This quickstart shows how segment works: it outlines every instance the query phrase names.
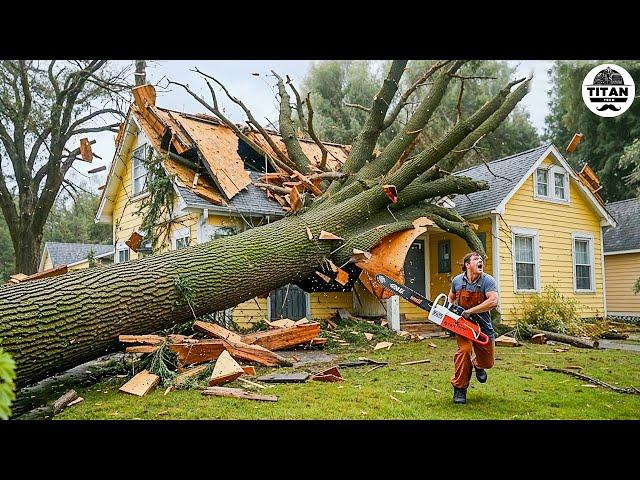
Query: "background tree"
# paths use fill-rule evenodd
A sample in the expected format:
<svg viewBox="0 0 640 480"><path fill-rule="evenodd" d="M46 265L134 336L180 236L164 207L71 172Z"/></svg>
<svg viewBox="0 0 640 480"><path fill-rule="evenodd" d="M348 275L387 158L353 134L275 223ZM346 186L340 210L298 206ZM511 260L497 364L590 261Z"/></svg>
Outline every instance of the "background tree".
<svg viewBox="0 0 640 480"><path fill-rule="evenodd" d="M301 96L305 98L306 92L310 92L314 111L314 127L319 136L325 140L340 143L350 143L359 132L367 118L366 105L375 94L389 65L388 61L319 61L312 65L301 86ZM496 94L502 84L516 72L506 62L494 61L472 61L463 66L442 99L439 107L423 132L416 141L415 152L421 151L437 138L461 116L465 116L474 111ZM494 131L487 134L460 162L449 158L439 163L445 170L466 168L482 161L489 161L538 146L541 140L530 121L528 112L521 106L516 106L509 116ZM416 109L423 91L433 83L427 79L420 83L421 76L435 65L437 61L414 61L408 63L406 72L401 81L401 89L406 91L417 82L419 86L404 101L398 95L393 102L392 110L402 103L406 104L402 110L394 119L390 127L383 131L378 142L379 147L385 147L397 134ZM459 87L464 84L461 97Z"/></svg>
<svg viewBox="0 0 640 480"><path fill-rule="evenodd" d="M309 280L319 269L336 278L328 260L349 270L354 280L360 269L352 264L353 248L368 251L394 234L430 222L464 239L472 250L485 251L471 225L453 210L440 207L435 202L444 195L469 193L489 188L487 182L446 174L436 166L445 156L459 150L458 160L462 160L468 143L474 143L503 122L527 92L530 78L502 83L496 94L477 110L461 117L430 145L411 156L415 139L428 125L464 61L444 61L421 77L431 85L421 90L416 107L397 135L376 153L378 140L402 109L394 109L394 99L408 98L412 92L400 88L407 60L393 60L374 97L367 102L368 114L363 126L351 143L352 147L339 172L327 171L319 173L320 189L299 172L311 171L310 162L300 147L292 118L292 108L303 110L294 87L274 73L280 98L279 129L285 148L263 149L219 110L213 83L219 84L233 101L243 107L251 127L260 133L263 145L274 142L247 107L211 75L199 72L209 86L212 98L208 101L181 85L275 168L298 178L309 188L302 195L301 208L272 223L197 245L108 266L0 288L0 303L3 309L0 332L6 350L14 356L18 372L17 385L24 385L97 356L117 344L117 334L140 334L158 330L189 318L223 310L287 284ZM312 103L306 98L307 131L313 138ZM320 240L321 230L333 233L341 240Z"/></svg>
<svg viewBox="0 0 640 480"><path fill-rule="evenodd" d="M128 68L111 71L106 60L78 61L49 61L1 60L0 65L0 208L7 224L15 253L15 269L28 275L36 271L43 238L43 229L67 174L80 153L79 139L92 133L117 130L123 113L121 92L130 86L125 84Z"/></svg>
<svg viewBox="0 0 640 480"><path fill-rule="evenodd" d="M635 140L640 139L640 103L637 99L629 109L622 115L610 118L603 118L591 112L584 103L582 97L582 83L587 73L595 66L610 61L556 61L551 70L552 85L550 106L551 112L546 119L545 137L561 147L567 145L575 133L584 133L584 138L577 151L566 158L573 167L579 169L584 161L596 171L603 185L601 193L605 201L610 202L627 199L634 196L634 190L625 186L625 178L629 176L638 165L637 157L627 150L627 161L621 161L627 147L631 147ZM620 65L628 71L634 79L640 79L640 61L622 61L614 60L610 62Z"/></svg>

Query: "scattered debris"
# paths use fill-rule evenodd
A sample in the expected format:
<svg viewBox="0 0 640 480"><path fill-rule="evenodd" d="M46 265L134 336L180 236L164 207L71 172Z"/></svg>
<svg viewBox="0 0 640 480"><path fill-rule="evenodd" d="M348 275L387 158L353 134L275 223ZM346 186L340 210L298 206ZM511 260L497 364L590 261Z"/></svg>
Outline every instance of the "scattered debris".
<svg viewBox="0 0 640 480"><path fill-rule="evenodd" d="M567 344L581 348L590 348L597 349L599 346L599 342L596 340L593 341L588 339L584 339L568 335L561 334L540 330L534 329L533 332L535 334L542 333L549 340L555 341Z"/></svg>
<svg viewBox="0 0 640 480"><path fill-rule="evenodd" d="M278 401L278 397L273 395L259 395L242 389L225 387L221 387L210 387L206 388L202 391L202 395L228 397L260 401L269 401L274 402Z"/></svg>
<svg viewBox="0 0 640 480"><path fill-rule="evenodd" d="M385 348L390 349L390 347L394 344L391 342L384 341L376 344L373 348L374 351Z"/></svg>
<svg viewBox="0 0 640 480"><path fill-rule="evenodd" d="M311 376L311 380L327 382L335 382L344 381L342 376L337 367L334 366L321 372L319 372Z"/></svg>
<svg viewBox="0 0 640 480"><path fill-rule="evenodd" d="M319 237L319 240L343 240L343 238L333 234L333 233L325 231L326 230L321 230Z"/></svg>
<svg viewBox="0 0 640 480"><path fill-rule="evenodd" d="M256 375L256 371L254 366L242 366L242 368L244 372L244 374L250 376L254 376Z"/></svg>
<svg viewBox="0 0 640 480"><path fill-rule="evenodd" d="M350 361L341 363L337 366L344 368L354 367L358 367L368 365L381 365L379 366L387 365L387 362L383 362L369 359L365 357L361 357L354 361Z"/></svg>
<svg viewBox="0 0 640 480"><path fill-rule="evenodd" d="M257 378L257 381L261 381L267 383L303 383L311 376L307 373L289 373L281 374L275 373L277 374L270 374L261 376Z"/></svg>
<svg viewBox="0 0 640 480"><path fill-rule="evenodd" d="M388 325L388 321L384 321L384 319L381 323L381 327L384 327Z"/></svg>
<svg viewBox="0 0 640 480"><path fill-rule="evenodd" d="M136 375L122 386L119 389L119 391L138 396L143 396L156 387L160 380L159 376L149 372L145 369Z"/></svg>
<svg viewBox="0 0 640 480"><path fill-rule="evenodd" d="M315 271L315 274L321 278L325 283L329 283L332 281L330 277L326 275L321 272L317 271Z"/></svg>
<svg viewBox="0 0 640 480"><path fill-rule="evenodd" d="M262 385L241 377L239 377L238 380L241 381L241 382L254 387L262 389L266 389L268 387L263 385Z"/></svg>
<svg viewBox="0 0 640 480"><path fill-rule="evenodd" d="M536 334L534 334L531 339L531 342L535 344L545 344L547 340L544 334L540 333Z"/></svg>
<svg viewBox="0 0 640 480"><path fill-rule="evenodd" d="M310 227L306 227L306 232L309 240L313 240L313 238L314 238L312 233L310 229L308 228Z"/></svg>
<svg viewBox="0 0 640 480"><path fill-rule="evenodd" d="M226 329L214 323L205 322L199 321L195 321L193 325L194 330L201 332L210 337L214 338L225 339L229 340L233 342L241 342L241 335Z"/></svg>
<svg viewBox="0 0 640 480"><path fill-rule="evenodd" d="M430 348L437 348L437 345L434 344L430 342L428 345Z"/></svg>
<svg viewBox="0 0 640 480"><path fill-rule="evenodd" d="M573 376L579 379L588 381L592 384L604 387L620 393L636 394L640 394L640 389L633 386L629 388L622 388L613 386L595 378L587 376L587 375L569 370L554 368L550 367L546 367L543 371L547 371L563 373Z"/></svg>
<svg viewBox="0 0 640 480"><path fill-rule="evenodd" d="M413 361L403 362L399 364L404 366L407 365L421 364L424 363L429 363L430 361L430 359L425 359L421 360Z"/></svg>
<svg viewBox="0 0 640 480"><path fill-rule="evenodd" d="M431 387L432 390L438 393L441 393L441 390L437 389L438 388Z"/></svg>
<svg viewBox="0 0 640 480"><path fill-rule="evenodd" d="M294 325L288 328L284 328L260 332L242 337L242 342L249 345L258 345L270 350L274 351L286 349L294 346L308 343L320 335L320 324L316 322Z"/></svg>
<svg viewBox="0 0 640 480"><path fill-rule="evenodd" d="M81 396L80 398L74 389L68 391L53 403L53 415L56 415L61 412L67 407L80 402L83 400Z"/></svg>
<svg viewBox="0 0 640 480"><path fill-rule="evenodd" d="M569 350L568 348L558 348L551 350L556 353L560 353L565 352Z"/></svg>
<svg viewBox="0 0 640 480"><path fill-rule="evenodd" d="M224 350L220 355L217 360L209 381L209 386L214 386L223 384L234 380L244 374L244 370L231 356L228 351Z"/></svg>
<svg viewBox="0 0 640 480"><path fill-rule="evenodd" d="M288 328L296 325L296 322L292 320L288 319L281 319L272 322L268 322L271 327L278 328Z"/></svg>
<svg viewBox="0 0 640 480"><path fill-rule="evenodd" d="M365 331L364 335L367 340L367 341L371 341L373 339L374 335L370 333L366 333Z"/></svg>
<svg viewBox="0 0 640 480"><path fill-rule="evenodd" d="M501 346L516 347L521 345L515 338L506 336L507 335L502 335L495 339L495 345L497 346Z"/></svg>
<svg viewBox="0 0 640 480"><path fill-rule="evenodd" d="M348 273L344 270L338 268L337 274L335 280L338 283L344 286L345 285L349 282L349 277Z"/></svg>
<svg viewBox="0 0 640 480"><path fill-rule="evenodd" d="M582 370L583 368L583 367L576 365L568 365L564 367L567 369L578 370Z"/></svg>
<svg viewBox="0 0 640 480"><path fill-rule="evenodd" d="M148 345L158 345L162 344L165 340L165 338L159 335L119 335L119 342L124 343L140 343Z"/></svg>
<svg viewBox="0 0 640 480"><path fill-rule="evenodd" d="M373 371L386 365L375 365L375 366L369 369L363 373L363 376L366 375L372 371Z"/></svg>
<svg viewBox="0 0 640 480"><path fill-rule="evenodd" d="M390 396L390 398L399 403L403 403L401 401L392 395L388 395Z"/></svg>
<svg viewBox="0 0 640 480"><path fill-rule="evenodd" d="M369 252L357 249L358 248L353 248L353 254L350 260L353 263L369 260L372 256L373 255Z"/></svg>

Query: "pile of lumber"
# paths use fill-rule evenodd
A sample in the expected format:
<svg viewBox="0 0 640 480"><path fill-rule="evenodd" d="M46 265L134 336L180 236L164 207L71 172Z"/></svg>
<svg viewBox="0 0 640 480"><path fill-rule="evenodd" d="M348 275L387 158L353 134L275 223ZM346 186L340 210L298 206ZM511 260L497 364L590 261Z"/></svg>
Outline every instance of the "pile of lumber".
<svg viewBox="0 0 640 480"><path fill-rule="evenodd" d="M327 175L322 175L322 171L316 168L316 172L308 177L294 170L292 174L284 172L270 173L265 173L254 185L265 190L268 198L272 198L278 202L285 212L297 212L302 207L303 203L302 195L307 191L315 196L319 196L322 192L319 187L323 179Z"/></svg>

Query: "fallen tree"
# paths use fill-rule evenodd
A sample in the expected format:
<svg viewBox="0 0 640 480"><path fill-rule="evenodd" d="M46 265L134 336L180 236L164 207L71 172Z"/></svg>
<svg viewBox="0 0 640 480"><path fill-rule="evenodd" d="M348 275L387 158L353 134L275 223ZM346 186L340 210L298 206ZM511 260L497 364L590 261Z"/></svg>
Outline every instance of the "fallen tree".
<svg viewBox="0 0 640 480"><path fill-rule="evenodd" d="M434 201L446 195L469 193L488 188L487 183L445 174L436 165L446 157L459 159L502 122L527 91L530 78L508 83L489 101L474 113L457 121L445 134L419 153L411 155L416 138L427 124L452 79L465 62L448 60L431 72L430 82L412 86L415 91L400 95L403 101L411 95L418 96L419 105L400 132L380 153L373 153L379 136L401 109L393 108L400 80L408 61L394 61L380 90L373 100L366 123L354 141L348 157L337 176L327 175L319 185L301 194L301 209L276 222L185 249L158 254L139 260L0 288L1 321L0 332L4 348L14 356L17 366L17 386L23 386L96 357L114 347L120 334L138 335L153 332L189 318L225 309L293 282L301 282L309 278L330 260L334 266L346 266L355 250L368 251L395 233L417 228L419 222L434 224L465 239L471 249L484 252L482 244L471 225L454 211L437 206ZM284 81L277 76L281 103L279 127L286 149L265 149L251 140L236 125L234 131L278 170L296 175L304 182L310 163L301 149L295 132L290 101ZM232 125L218 109L214 91L210 88L213 100L211 104L184 87L223 122ZM229 96L244 108L254 130L263 131L243 103ZM421 98L416 90L430 83L430 87ZM292 85L287 82L296 94L299 113L303 103ZM331 282L341 277L329 270ZM351 276L360 274L359 268L348 270ZM312 110L308 96L306 102L311 121ZM356 264L366 270L366 259ZM264 141L273 142L265 131ZM306 129L313 132L310 120ZM204 74L207 81L216 79ZM321 230L334 235L321 235Z"/></svg>

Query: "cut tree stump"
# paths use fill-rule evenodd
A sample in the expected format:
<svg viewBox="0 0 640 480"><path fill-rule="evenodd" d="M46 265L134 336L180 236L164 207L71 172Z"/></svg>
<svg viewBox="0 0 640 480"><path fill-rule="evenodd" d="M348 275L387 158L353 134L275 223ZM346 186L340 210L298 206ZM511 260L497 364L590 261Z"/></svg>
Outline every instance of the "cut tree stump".
<svg viewBox="0 0 640 480"><path fill-rule="evenodd" d="M537 344L545 344L546 342L546 338L544 334L540 333L536 334L534 334L531 339L532 343Z"/></svg>
<svg viewBox="0 0 640 480"><path fill-rule="evenodd" d="M496 346L500 346L515 347L520 346L519 342L514 338L506 336L507 335L501 335L501 336L495 339L495 344Z"/></svg>
<svg viewBox="0 0 640 480"><path fill-rule="evenodd" d="M212 338L225 339L235 342L241 342L241 335L226 329L225 328L214 323L205 322L199 321L195 321L193 326L194 330L198 331Z"/></svg>
<svg viewBox="0 0 640 480"><path fill-rule="evenodd" d="M274 402L278 401L278 397L273 395L260 395L242 389L225 387L209 387L202 390L202 395L228 397L251 400L262 401L269 401Z"/></svg>
<svg viewBox="0 0 640 480"><path fill-rule="evenodd" d="M149 372L145 369L136 375L126 383L120 387L119 391L138 396L143 396L156 387L160 380L160 377Z"/></svg>
<svg viewBox="0 0 640 480"><path fill-rule="evenodd" d="M223 384L234 380L244 374L244 370L232 357L226 349L220 355L217 360L209 381L209 386L214 386Z"/></svg>

